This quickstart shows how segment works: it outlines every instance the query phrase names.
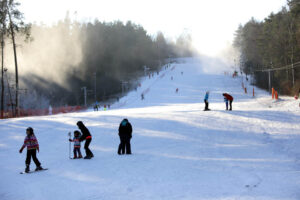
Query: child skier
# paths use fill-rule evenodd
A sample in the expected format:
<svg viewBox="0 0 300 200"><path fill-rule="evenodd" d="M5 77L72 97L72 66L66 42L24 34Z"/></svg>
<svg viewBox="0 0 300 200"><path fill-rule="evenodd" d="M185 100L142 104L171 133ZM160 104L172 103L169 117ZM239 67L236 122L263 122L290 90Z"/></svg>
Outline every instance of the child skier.
<svg viewBox="0 0 300 200"><path fill-rule="evenodd" d="M25 160L26 166L25 171L27 174L30 170L29 165L30 167L31 157L36 165L36 167L35 171L42 170L44 169L41 167L41 163L39 161L36 156L36 149L39 153L39 145L37 140L31 127L29 127L26 129L26 133L27 135L24 140L24 143L19 151L21 154L25 147L27 147L27 151L26 162Z"/></svg>
<svg viewBox="0 0 300 200"><path fill-rule="evenodd" d="M80 150L81 146L81 144L80 139L79 141L81 135L79 131L74 131L74 136L73 140L71 139L69 139L70 142L74 142L74 150L73 148L74 155L73 159L77 159L78 158L78 159L82 158L82 155ZM78 156L77 155L78 152Z"/></svg>

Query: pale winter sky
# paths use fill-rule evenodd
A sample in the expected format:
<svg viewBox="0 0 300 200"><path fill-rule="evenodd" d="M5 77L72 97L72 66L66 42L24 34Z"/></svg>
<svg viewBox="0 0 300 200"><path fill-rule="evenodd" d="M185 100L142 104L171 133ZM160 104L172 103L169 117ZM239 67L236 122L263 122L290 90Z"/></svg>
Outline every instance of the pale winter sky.
<svg viewBox="0 0 300 200"><path fill-rule="evenodd" d="M120 20L124 22L130 20L135 23L143 26L150 35L155 35L157 31L161 31L168 37L175 39L182 33L188 33L192 35L194 45L201 53L212 56L218 54L231 43L235 32L239 24L244 24L252 17L259 20L263 20L272 12L277 13L282 7L286 5L286 0L150 0L75 0L20 0L21 5L20 9L24 14L26 22L42 22L50 25L62 19L66 16L68 10L71 18L87 22L92 21L97 18L101 21L112 22L110 21Z"/></svg>

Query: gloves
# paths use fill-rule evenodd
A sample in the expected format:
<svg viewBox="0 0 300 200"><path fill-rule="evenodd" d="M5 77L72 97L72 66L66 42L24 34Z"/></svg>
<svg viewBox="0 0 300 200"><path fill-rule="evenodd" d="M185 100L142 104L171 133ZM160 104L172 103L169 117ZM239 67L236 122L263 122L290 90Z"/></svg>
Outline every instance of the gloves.
<svg viewBox="0 0 300 200"><path fill-rule="evenodd" d="M22 152L24 148L22 147L19 151L19 153L23 153Z"/></svg>
<svg viewBox="0 0 300 200"><path fill-rule="evenodd" d="M73 140L69 139L70 142L73 142L71 141Z"/></svg>

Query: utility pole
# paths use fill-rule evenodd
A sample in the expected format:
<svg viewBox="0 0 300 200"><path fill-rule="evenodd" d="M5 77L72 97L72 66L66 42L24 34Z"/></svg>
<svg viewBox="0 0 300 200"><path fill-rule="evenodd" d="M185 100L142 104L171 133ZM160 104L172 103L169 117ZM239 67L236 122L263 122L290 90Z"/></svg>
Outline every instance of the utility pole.
<svg viewBox="0 0 300 200"><path fill-rule="evenodd" d="M272 92L271 89L271 70L273 67L273 65L272 58L270 63L271 65L271 69L268 70L269 84L269 92L271 93Z"/></svg>
<svg viewBox="0 0 300 200"><path fill-rule="evenodd" d="M269 82L269 91L271 94L271 70L268 70Z"/></svg>
<svg viewBox="0 0 300 200"><path fill-rule="evenodd" d="M10 88L9 79L7 75L7 70L9 69L5 68L4 67L4 72L6 77L8 90L9 92L10 103L12 114L14 110L12 97Z"/></svg>
<svg viewBox="0 0 300 200"><path fill-rule="evenodd" d="M294 72L294 68L293 59L291 59L292 63L291 65L292 67L291 66L292 70L292 83L294 87L295 79Z"/></svg>
<svg viewBox="0 0 300 200"><path fill-rule="evenodd" d="M94 76L94 93L95 103L97 100L97 96L96 93L97 95L96 90L96 76L97 78L96 73L95 71Z"/></svg>
<svg viewBox="0 0 300 200"><path fill-rule="evenodd" d="M86 108L87 104L87 87L82 87L81 90L83 90L84 94L84 105Z"/></svg>
<svg viewBox="0 0 300 200"><path fill-rule="evenodd" d="M144 66L144 76L147 76L147 71L151 68L149 68L146 66Z"/></svg>
<svg viewBox="0 0 300 200"><path fill-rule="evenodd" d="M123 81L122 82L122 95L123 95L126 88L126 86L128 83L129 82Z"/></svg>

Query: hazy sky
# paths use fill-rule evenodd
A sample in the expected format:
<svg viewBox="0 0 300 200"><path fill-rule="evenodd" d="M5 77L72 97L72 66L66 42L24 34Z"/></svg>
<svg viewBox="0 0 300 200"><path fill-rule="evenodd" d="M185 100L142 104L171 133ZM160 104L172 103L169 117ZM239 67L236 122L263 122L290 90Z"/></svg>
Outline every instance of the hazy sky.
<svg viewBox="0 0 300 200"><path fill-rule="evenodd" d="M194 46L202 53L208 55L215 55L231 43L236 29L240 23L243 24L253 17L258 20L262 20L268 16L271 12L277 13L282 7L286 5L286 0L150 0L61 0L18 0L22 4L20 9L24 14L26 22L42 22L46 24L52 24L65 17L68 10L70 13L70 17L82 21L94 21L95 17L102 21L108 22L118 20L125 22L129 20L143 26L149 34L154 35L157 31L161 31L167 36L174 39L184 32L192 35Z"/></svg>

